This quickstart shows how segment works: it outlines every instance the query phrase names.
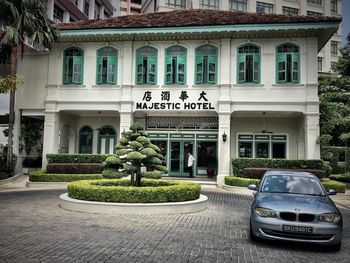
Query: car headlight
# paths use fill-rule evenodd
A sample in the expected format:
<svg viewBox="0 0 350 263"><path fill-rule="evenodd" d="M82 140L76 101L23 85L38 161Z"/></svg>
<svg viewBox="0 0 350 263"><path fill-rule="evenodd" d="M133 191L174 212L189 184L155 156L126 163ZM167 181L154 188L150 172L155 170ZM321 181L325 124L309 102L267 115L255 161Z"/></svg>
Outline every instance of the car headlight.
<svg viewBox="0 0 350 263"><path fill-rule="evenodd" d="M259 207L256 207L258 208L254 208L256 209L254 210L257 215L263 217L270 217L274 218L277 217L275 211L271 209Z"/></svg>
<svg viewBox="0 0 350 263"><path fill-rule="evenodd" d="M341 219L341 215L340 214L335 212L336 213L325 213L320 215L319 217L319 221L321 221L331 223L336 223Z"/></svg>

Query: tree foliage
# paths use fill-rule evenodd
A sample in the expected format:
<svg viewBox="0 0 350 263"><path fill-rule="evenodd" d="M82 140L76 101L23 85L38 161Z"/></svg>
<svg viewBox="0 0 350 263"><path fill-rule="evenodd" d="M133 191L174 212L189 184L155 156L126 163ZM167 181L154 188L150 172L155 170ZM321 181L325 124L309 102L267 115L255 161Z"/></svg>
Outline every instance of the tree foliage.
<svg viewBox="0 0 350 263"><path fill-rule="evenodd" d="M16 86L20 84L23 84L23 77L21 76L16 75L14 76L9 75L5 76L0 76L0 94L5 94L9 92L14 91L16 90Z"/></svg>
<svg viewBox="0 0 350 263"><path fill-rule="evenodd" d="M335 74L325 78L321 78L319 87L320 107L320 111L321 115L320 119L321 139L321 146L332 145L343 145L349 141L349 136L346 135L350 133L350 33L348 36L348 41L346 46L340 50L341 54L337 63L333 67Z"/></svg>
<svg viewBox="0 0 350 263"><path fill-rule="evenodd" d="M115 146L116 154L107 158L103 165L104 167L103 176L107 178L118 178L129 175L131 176L131 184L134 186L141 186L141 177L156 178L160 178L162 173L168 173L167 169L164 165L164 157L161 153L161 150L155 145L151 143L141 124L136 122L130 126L130 130L124 133L120 141L120 143Z"/></svg>

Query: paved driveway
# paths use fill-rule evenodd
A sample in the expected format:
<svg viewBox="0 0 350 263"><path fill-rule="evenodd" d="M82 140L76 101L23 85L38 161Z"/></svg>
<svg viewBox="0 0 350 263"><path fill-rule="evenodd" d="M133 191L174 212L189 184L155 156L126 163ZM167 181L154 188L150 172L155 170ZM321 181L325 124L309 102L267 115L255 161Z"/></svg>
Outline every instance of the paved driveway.
<svg viewBox="0 0 350 263"><path fill-rule="evenodd" d="M276 242L251 243L248 238L248 228L249 208L251 197L228 193L218 189L209 189L204 191L210 201L208 210L199 213L180 215L162 215L156 216L126 215L114 216L73 212L63 210L58 207L58 196L65 191L51 190L21 191L11 192L0 192L0 262L134 262L311 262L349 262L350 254L350 237L349 233L350 210L342 209L345 229L344 234L343 246L340 252L332 252L318 247Z"/></svg>

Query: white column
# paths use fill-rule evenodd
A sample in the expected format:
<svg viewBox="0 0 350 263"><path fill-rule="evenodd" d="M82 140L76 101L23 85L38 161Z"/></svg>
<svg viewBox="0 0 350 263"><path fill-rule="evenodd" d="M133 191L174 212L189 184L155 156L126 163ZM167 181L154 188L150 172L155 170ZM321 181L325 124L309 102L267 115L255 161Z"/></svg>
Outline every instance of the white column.
<svg viewBox="0 0 350 263"><path fill-rule="evenodd" d="M54 0L48 0L47 3L47 15L49 19L53 21L54 5Z"/></svg>
<svg viewBox="0 0 350 263"><path fill-rule="evenodd" d="M21 123L20 122L21 116L21 112L19 109L15 109L15 114L13 130L13 153L17 155L17 163L15 169L16 172L21 170L22 168L22 158L18 158L20 157L19 150L19 145L20 127Z"/></svg>
<svg viewBox="0 0 350 263"><path fill-rule="evenodd" d="M63 14L63 22L65 23L69 23L70 21L70 15L68 11L64 11Z"/></svg>
<svg viewBox="0 0 350 263"><path fill-rule="evenodd" d="M133 122L133 116L131 112L124 112L120 113L120 126L119 133L120 131L119 138L120 139L121 137L123 132L129 130L129 128Z"/></svg>
<svg viewBox="0 0 350 263"><path fill-rule="evenodd" d="M59 120L59 114L55 112L45 112L44 115L45 115L44 130L43 152L43 157L42 168L45 169L47 164L46 154L51 153L57 153L58 151L58 142Z"/></svg>
<svg viewBox="0 0 350 263"><path fill-rule="evenodd" d="M104 16L104 9L105 7L104 6L100 6L100 19L106 18Z"/></svg>
<svg viewBox="0 0 350 263"><path fill-rule="evenodd" d="M314 113L312 114L307 114L305 117L305 124L304 122L305 128L305 159L319 159L320 157L320 146L318 141L320 133L319 122L319 115L318 113Z"/></svg>
<svg viewBox="0 0 350 263"><path fill-rule="evenodd" d="M91 20L95 18L95 0L90 0L89 5L89 19Z"/></svg>
<svg viewBox="0 0 350 263"><path fill-rule="evenodd" d="M76 137L74 129L70 128L69 128L68 145L68 153L71 154L75 153Z"/></svg>
<svg viewBox="0 0 350 263"><path fill-rule="evenodd" d="M247 11L249 12L256 13L256 0L250 0L249 2L248 0L248 4Z"/></svg>
<svg viewBox="0 0 350 263"><path fill-rule="evenodd" d="M230 46L231 44L230 39L222 39L221 42L220 57L219 55L220 61L220 66L219 70L220 74L220 84L228 84L230 83L231 75L231 64L230 59L231 61L231 50Z"/></svg>
<svg viewBox="0 0 350 263"><path fill-rule="evenodd" d="M223 1L219 1L219 9L222 10L230 10L229 1L230 0L221 0Z"/></svg>
<svg viewBox="0 0 350 263"><path fill-rule="evenodd" d="M274 12L277 14L282 14L282 1L276 1L275 4L275 8Z"/></svg>
<svg viewBox="0 0 350 263"><path fill-rule="evenodd" d="M219 113L219 122L218 145L218 168L217 183L219 187L223 187L222 186L224 182L224 177L230 175L230 169L231 161L230 148L231 142L230 125L231 117L229 113ZM222 135L226 133L226 140L224 143Z"/></svg>
<svg viewBox="0 0 350 263"><path fill-rule="evenodd" d="M79 10L83 12L84 8L84 0L78 0L78 6Z"/></svg>
<svg viewBox="0 0 350 263"><path fill-rule="evenodd" d="M96 129L94 129L93 132L93 141L92 152L93 154L97 154L98 152L98 141L99 131ZM102 127L97 127L100 128Z"/></svg>

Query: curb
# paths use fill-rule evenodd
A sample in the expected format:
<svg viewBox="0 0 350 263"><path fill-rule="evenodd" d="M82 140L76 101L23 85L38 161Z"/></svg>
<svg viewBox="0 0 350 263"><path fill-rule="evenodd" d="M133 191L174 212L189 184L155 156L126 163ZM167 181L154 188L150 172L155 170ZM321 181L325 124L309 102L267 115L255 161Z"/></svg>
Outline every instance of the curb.
<svg viewBox="0 0 350 263"><path fill-rule="evenodd" d="M234 186L223 184L222 189L223 189L230 192L243 195L247 195L252 196L254 192L255 191L250 190L246 187L242 187Z"/></svg>
<svg viewBox="0 0 350 263"><path fill-rule="evenodd" d="M21 172L19 173L18 173L15 175L9 178L0 180L0 186L5 185L12 182L16 180L23 175L25 175Z"/></svg>
<svg viewBox="0 0 350 263"><path fill-rule="evenodd" d="M67 189L67 182L34 182L26 181L26 182L25 186L28 188L32 188L36 189L38 188L55 189Z"/></svg>
<svg viewBox="0 0 350 263"><path fill-rule="evenodd" d="M182 214L199 212L207 209L208 203L208 197L201 195L199 199L189 201L181 202L153 203L115 203L101 202L81 200L70 198L66 192L65 194L60 195L59 206L64 209L72 211L89 213L108 214L120 215L121 214L142 214L146 215L155 214Z"/></svg>

